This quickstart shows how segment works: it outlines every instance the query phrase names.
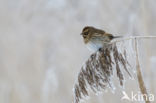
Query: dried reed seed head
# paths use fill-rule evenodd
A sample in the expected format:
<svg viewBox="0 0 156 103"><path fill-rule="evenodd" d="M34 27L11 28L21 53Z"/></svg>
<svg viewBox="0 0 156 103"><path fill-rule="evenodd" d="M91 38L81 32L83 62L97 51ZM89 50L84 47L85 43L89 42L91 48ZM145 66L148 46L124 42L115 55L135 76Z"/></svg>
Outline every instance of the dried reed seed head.
<svg viewBox="0 0 156 103"><path fill-rule="evenodd" d="M113 72L116 68L116 73L119 80L121 86L123 86L124 75L123 77L123 75L121 66L123 66L125 71L131 76L127 68L128 68L127 66L129 65L128 61L126 57L126 51L125 49L123 54L122 54L119 52L117 47L116 44L105 44L105 46L101 49L95 53L91 55L89 59L87 60L85 64L81 69L78 75L78 80L75 84L74 89L74 103L79 103L81 99L82 99L86 96L88 96L88 90L91 90L96 93L99 91L104 90L108 87L112 89L114 89L111 87L113 87L111 83L111 77L113 74ZM114 66L112 65L115 65L115 68L113 68ZM120 62L120 66L119 64Z"/></svg>

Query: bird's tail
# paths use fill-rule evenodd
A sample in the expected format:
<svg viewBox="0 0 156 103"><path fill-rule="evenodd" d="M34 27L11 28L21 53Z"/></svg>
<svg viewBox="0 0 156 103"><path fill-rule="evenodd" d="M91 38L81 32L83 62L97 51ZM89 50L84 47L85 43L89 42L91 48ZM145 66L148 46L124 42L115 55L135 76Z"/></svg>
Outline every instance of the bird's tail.
<svg viewBox="0 0 156 103"><path fill-rule="evenodd" d="M123 38L123 36L113 36L113 38Z"/></svg>

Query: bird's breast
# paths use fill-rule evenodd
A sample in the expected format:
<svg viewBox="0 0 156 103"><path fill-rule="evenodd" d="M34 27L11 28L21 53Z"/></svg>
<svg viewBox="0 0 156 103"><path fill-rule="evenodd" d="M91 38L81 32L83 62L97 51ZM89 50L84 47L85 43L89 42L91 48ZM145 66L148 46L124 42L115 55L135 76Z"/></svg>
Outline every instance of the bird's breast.
<svg viewBox="0 0 156 103"><path fill-rule="evenodd" d="M99 41L88 41L90 42L86 43L87 48L91 51L94 52L98 50L103 47L103 43Z"/></svg>

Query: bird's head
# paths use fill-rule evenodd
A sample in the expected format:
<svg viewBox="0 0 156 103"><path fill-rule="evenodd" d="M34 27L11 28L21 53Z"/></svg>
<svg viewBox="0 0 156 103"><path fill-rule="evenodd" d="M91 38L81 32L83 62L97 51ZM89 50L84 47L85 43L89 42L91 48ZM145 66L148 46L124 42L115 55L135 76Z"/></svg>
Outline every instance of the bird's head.
<svg viewBox="0 0 156 103"><path fill-rule="evenodd" d="M106 32L105 31L95 28L91 26L87 26L85 27L84 27L81 34L83 38L85 43L88 43L92 38L101 36L102 35Z"/></svg>
<svg viewBox="0 0 156 103"><path fill-rule="evenodd" d="M91 26L88 26L84 27L81 34L83 38L85 43L88 43L92 35L95 31L95 28Z"/></svg>

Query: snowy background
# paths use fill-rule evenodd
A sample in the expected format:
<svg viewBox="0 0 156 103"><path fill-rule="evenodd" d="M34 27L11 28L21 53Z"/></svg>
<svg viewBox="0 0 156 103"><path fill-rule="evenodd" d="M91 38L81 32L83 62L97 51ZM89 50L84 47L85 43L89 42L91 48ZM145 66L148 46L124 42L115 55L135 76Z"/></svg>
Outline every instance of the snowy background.
<svg viewBox="0 0 156 103"><path fill-rule="evenodd" d="M87 59L91 53L86 48L83 43L82 37L80 35L82 28L87 25L91 25L104 30L113 34L127 36L142 35L147 36L152 35L156 35L156 1L154 0L83 0L0 0L0 103L71 103L73 99L72 89L78 73L82 65ZM149 40L140 40L140 59L146 86L148 87L148 92L156 95L156 78L156 45L155 47L156 41L153 39ZM121 101L122 93L117 84L117 89L115 94L109 91L98 96L91 94L92 95L90 99L85 102L90 103L132 103L129 101ZM125 91L130 95L131 91L138 92L138 83L134 80L127 80L125 87Z"/></svg>

